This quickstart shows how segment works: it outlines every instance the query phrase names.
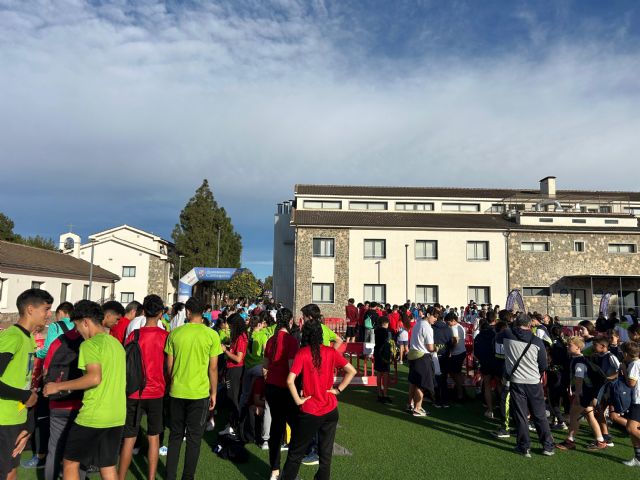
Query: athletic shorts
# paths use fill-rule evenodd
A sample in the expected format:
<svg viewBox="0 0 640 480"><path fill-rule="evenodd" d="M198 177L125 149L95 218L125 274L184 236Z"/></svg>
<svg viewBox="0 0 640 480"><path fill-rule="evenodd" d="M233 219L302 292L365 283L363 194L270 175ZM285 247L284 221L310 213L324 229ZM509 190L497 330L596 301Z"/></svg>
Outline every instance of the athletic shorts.
<svg viewBox="0 0 640 480"><path fill-rule="evenodd" d="M585 388L583 387L582 395L580 397L580 406L584 408L588 408L586 407L592 406L593 400L596 398L597 392L596 392L589 388Z"/></svg>
<svg viewBox="0 0 640 480"><path fill-rule="evenodd" d="M449 357L447 363L447 372L453 374L458 374L462 372L462 367L464 362L467 355L465 351L462 353Z"/></svg>
<svg viewBox="0 0 640 480"><path fill-rule="evenodd" d="M81 426L74 422L70 429L64 453L64 459L80 463L82 465L93 465L99 468L116 466L122 438L123 427L96 428Z"/></svg>
<svg viewBox="0 0 640 480"><path fill-rule="evenodd" d="M136 437L139 431L141 420L144 413L147 417L147 435L151 436L158 435L164 430L163 419L163 398L151 399L133 399L127 398L126 420L123 433L124 438Z"/></svg>
<svg viewBox="0 0 640 480"><path fill-rule="evenodd" d="M356 332L355 327L351 326L347 326L346 332L346 336L347 338L354 337L356 336Z"/></svg>
<svg viewBox="0 0 640 480"><path fill-rule="evenodd" d="M398 340L397 342L398 346L408 346L408 343L410 342L403 340Z"/></svg>
<svg viewBox="0 0 640 480"><path fill-rule="evenodd" d="M434 369L431 355L426 354L415 360L409 360L409 370L408 379L409 383L423 390L433 393L434 389Z"/></svg>
<svg viewBox="0 0 640 480"><path fill-rule="evenodd" d="M12 457L12 452L15 446L19 433L27 428L23 423L19 425L4 425L0 426L0 478L4 480L12 470L20 465L20 454L16 458Z"/></svg>
<svg viewBox="0 0 640 480"><path fill-rule="evenodd" d="M628 420L637 421L635 422L640 422L640 404L632 404L628 412L624 414L624 417Z"/></svg>

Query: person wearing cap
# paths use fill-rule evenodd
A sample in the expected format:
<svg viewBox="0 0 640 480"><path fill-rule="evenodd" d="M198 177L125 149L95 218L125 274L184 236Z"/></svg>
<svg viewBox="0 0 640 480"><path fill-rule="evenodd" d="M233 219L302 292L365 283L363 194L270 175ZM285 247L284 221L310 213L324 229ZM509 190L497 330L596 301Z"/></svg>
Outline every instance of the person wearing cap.
<svg viewBox="0 0 640 480"><path fill-rule="evenodd" d="M517 317L512 327L506 329L496 336L496 342L504 346L506 387L509 391L517 431L516 452L528 458L531 458L528 415L530 415L543 448L543 455L550 456L554 454L554 443L547 418L544 394L541 378L542 374L547 368L547 356L544 342L532 332L531 318L526 314L521 313Z"/></svg>

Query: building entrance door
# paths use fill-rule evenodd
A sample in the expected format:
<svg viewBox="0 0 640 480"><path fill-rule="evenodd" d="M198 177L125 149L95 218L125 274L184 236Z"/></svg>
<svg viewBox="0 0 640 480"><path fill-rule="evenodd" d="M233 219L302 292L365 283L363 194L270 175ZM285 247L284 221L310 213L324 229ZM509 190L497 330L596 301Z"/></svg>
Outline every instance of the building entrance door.
<svg viewBox="0 0 640 480"><path fill-rule="evenodd" d="M582 289L571 289L572 317L582 318L587 316L586 290Z"/></svg>

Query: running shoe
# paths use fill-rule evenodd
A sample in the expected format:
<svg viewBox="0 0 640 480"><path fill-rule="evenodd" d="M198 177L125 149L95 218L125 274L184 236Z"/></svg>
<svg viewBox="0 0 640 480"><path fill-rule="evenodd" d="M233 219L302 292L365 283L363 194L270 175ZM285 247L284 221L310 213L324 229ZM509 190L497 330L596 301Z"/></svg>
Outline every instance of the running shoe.
<svg viewBox="0 0 640 480"><path fill-rule="evenodd" d="M519 447L515 447L514 450L517 453L521 455L526 458L531 458L531 454L529 449L520 449Z"/></svg>
<svg viewBox="0 0 640 480"><path fill-rule="evenodd" d="M599 441L595 441L590 443L586 446L587 450L599 450L606 449L608 444L604 441Z"/></svg>
<svg viewBox="0 0 640 480"><path fill-rule="evenodd" d="M609 434L605 435L603 435L604 440L607 445L607 447L614 447L615 443L614 445L613 437Z"/></svg>
<svg viewBox="0 0 640 480"><path fill-rule="evenodd" d="M311 453L307 455L303 458L301 463L305 465L318 465L319 463L319 459L318 454L314 451L311 452Z"/></svg>
<svg viewBox="0 0 640 480"><path fill-rule="evenodd" d="M562 442L557 444L555 444L555 447L561 450L575 450L576 448L575 441L574 441L567 439Z"/></svg>
<svg viewBox="0 0 640 480"><path fill-rule="evenodd" d="M159 450L159 455L162 456L166 456L168 452L168 447L166 446L161 446Z"/></svg>
<svg viewBox="0 0 640 480"><path fill-rule="evenodd" d="M268 442L266 441L261 444L261 450L268 450L269 448Z"/></svg>
<svg viewBox="0 0 640 480"><path fill-rule="evenodd" d="M551 449L553 450L543 450L542 455L547 456L551 456L555 455L555 450Z"/></svg>
<svg viewBox="0 0 640 480"><path fill-rule="evenodd" d="M500 429L492 433L492 435L497 438L510 438L511 435L509 431L504 429Z"/></svg>
<svg viewBox="0 0 640 480"><path fill-rule="evenodd" d="M639 460L635 457L630 460L621 462L625 465L631 467L640 467L640 460Z"/></svg>
<svg viewBox="0 0 640 480"><path fill-rule="evenodd" d="M41 459L36 455L34 455L29 459L25 461L21 462L21 466L26 469L41 469L45 467L46 461L46 457Z"/></svg>

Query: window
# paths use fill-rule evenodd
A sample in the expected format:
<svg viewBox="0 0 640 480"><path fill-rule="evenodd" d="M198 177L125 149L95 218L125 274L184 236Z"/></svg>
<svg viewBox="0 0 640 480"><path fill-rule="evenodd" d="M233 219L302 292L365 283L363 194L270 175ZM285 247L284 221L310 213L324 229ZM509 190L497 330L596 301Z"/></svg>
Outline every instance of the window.
<svg viewBox="0 0 640 480"><path fill-rule="evenodd" d="M6 289L5 284L8 280L5 278L0 278L0 308L6 308L5 299L5 291Z"/></svg>
<svg viewBox="0 0 640 480"><path fill-rule="evenodd" d="M608 214L612 212L612 210L611 206L599 206L599 213Z"/></svg>
<svg viewBox="0 0 640 480"><path fill-rule="evenodd" d="M334 238L313 238L313 257L334 257Z"/></svg>
<svg viewBox="0 0 640 480"><path fill-rule="evenodd" d="M540 219L539 217L539 222L542 223L553 223L553 218L545 217L541 217Z"/></svg>
<svg viewBox="0 0 640 480"><path fill-rule="evenodd" d="M60 298L60 302L64 302L68 300L69 288L71 284L67 283L62 283L61 287Z"/></svg>
<svg viewBox="0 0 640 480"><path fill-rule="evenodd" d="M312 283L312 302L317 303L334 303L334 283Z"/></svg>
<svg viewBox="0 0 640 480"><path fill-rule="evenodd" d="M32 281L31 284L31 288L34 289L41 289L44 282L38 281Z"/></svg>
<svg viewBox="0 0 640 480"><path fill-rule="evenodd" d="M505 211L505 205L503 204L492 204L490 208L490 212L493 213L504 213Z"/></svg>
<svg viewBox="0 0 640 480"><path fill-rule="evenodd" d="M89 285L87 284L86 283L83 287L83 299L85 300L89 300L90 298Z"/></svg>
<svg viewBox="0 0 640 480"><path fill-rule="evenodd" d="M353 201L349 203L349 208L352 210L387 210L387 202L369 202L357 201Z"/></svg>
<svg viewBox="0 0 640 480"><path fill-rule="evenodd" d="M438 257L438 242L435 240L417 240L415 247L415 259L421 259L436 260Z"/></svg>
<svg viewBox="0 0 640 480"><path fill-rule="evenodd" d="M329 201L307 200L303 201L303 207L310 209L342 209L342 201Z"/></svg>
<svg viewBox="0 0 640 480"><path fill-rule="evenodd" d="M382 259L386 258L386 240L364 240L364 258L371 258L375 259L382 258Z"/></svg>
<svg viewBox="0 0 640 480"><path fill-rule="evenodd" d="M628 214L635 215L640 215L640 206L632 206L630 207L624 207L624 212Z"/></svg>
<svg viewBox="0 0 640 480"><path fill-rule="evenodd" d="M365 301L371 301L379 303L386 303L386 284L364 284L364 297Z"/></svg>
<svg viewBox="0 0 640 480"><path fill-rule="evenodd" d="M585 242L583 241L574 241L573 250L576 252L584 252L585 250Z"/></svg>
<svg viewBox="0 0 640 480"><path fill-rule="evenodd" d="M101 303L104 303L106 298L107 298L107 293L108 287L106 286L102 286L101 289Z"/></svg>
<svg viewBox="0 0 640 480"><path fill-rule="evenodd" d="M134 293L132 292L122 292L121 295L121 303L126 304L130 303L130 302L134 301Z"/></svg>
<svg viewBox="0 0 640 480"><path fill-rule="evenodd" d="M526 205L524 204L509 204L508 206L509 210L523 211L526 210Z"/></svg>
<svg viewBox="0 0 640 480"><path fill-rule="evenodd" d="M572 219L572 223L579 224L586 224L586 219L574 219L576 218Z"/></svg>
<svg viewBox="0 0 640 480"><path fill-rule="evenodd" d="M415 301L418 303L429 304L433 304L438 302L438 286L422 285L416 285L416 294Z"/></svg>
<svg viewBox="0 0 640 480"><path fill-rule="evenodd" d="M635 253L636 251L636 245L634 244L609 244L608 247L608 253Z"/></svg>
<svg viewBox="0 0 640 480"><path fill-rule="evenodd" d="M620 222L616 219L605 219L605 224L617 224Z"/></svg>
<svg viewBox="0 0 640 480"><path fill-rule="evenodd" d="M135 277L136 275L136 267L134 266L123 266L122 275L123 279L125 277Z"/></svg>
<svg viewBox="0 0 640 480"><path fill-rule="evenodd" d="M521 250L523 251L546 252L550 251L550 246L549 242L521 242Z"/></svg>
<svg viewBox="0 0 640 480"><path fill-rule="evenodd" d="M480 204L452 203L442 203L442 211L446 211L469 212L480 212Z"/></svg>
<svg viewBox="0 0 640 480"><path fill-rule="evenodd" d="M542 296L546 297L550 296L550 288L548 287L523 287L522 292L523 296L527 297L534 296Z"/></svg>
<svg viewBox="0 0 640 480"><path fill-rule="evenodd" d="M489 242L485 241L467 241L467 260L489 260Z"/></svg>
<svg viewBox="0 0 640 480"><path fill-rule="evenodd" d="M468 299L473 300L479 305L491 303L490 296L490 287L476 286L469 286L468 289Z"/></svg>
<svg viewBox="0 0 640 480"><path fill-rule="evenodd" d="M395 207L396 210L411 211L430 211L434 210L434 203L424 203L402 202L396 202Z"/></svg>

